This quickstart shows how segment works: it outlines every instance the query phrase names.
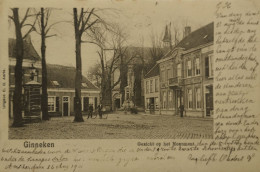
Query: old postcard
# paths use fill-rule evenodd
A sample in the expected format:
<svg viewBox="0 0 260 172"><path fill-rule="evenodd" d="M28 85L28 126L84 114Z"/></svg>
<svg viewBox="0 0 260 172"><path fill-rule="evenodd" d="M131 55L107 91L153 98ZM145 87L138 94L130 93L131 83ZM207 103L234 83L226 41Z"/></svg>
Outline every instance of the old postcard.
<svg viewBox="0 0 260 172"><path fill-rule="evenodd" d="M119 0L110 0L92 1L84 0L36 1L0 0L0 21L1 25L0 56L1 63L0 104L1 125L0 140L0 171L66 171L70 172L93 171L240 171L260 171L259 134L259 63L260 3L256 0L229 0L225 1L217 0L163 0L159 1Z"/></svg>

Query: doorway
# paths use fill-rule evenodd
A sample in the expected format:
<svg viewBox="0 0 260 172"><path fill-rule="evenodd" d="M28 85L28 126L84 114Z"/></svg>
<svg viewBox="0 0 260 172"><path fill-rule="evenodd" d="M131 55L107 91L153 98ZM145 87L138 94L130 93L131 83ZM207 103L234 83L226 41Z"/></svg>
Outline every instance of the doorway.
<svg viewBox="0 0 260 172"><path fill-rule="evenodd" d="M62 98L63 101L62 106L63 104L62 108L63 106L62 111L62 116L70 116L69 111L69 96L63 96L63 100Z"/></svg>
<svg viewBox="0 0 260 172"><path fill-rule="evenodd" d="M120 107L120 100L121 99L117 98L115 100L115 105L116 109L119 109Z"/></svg>

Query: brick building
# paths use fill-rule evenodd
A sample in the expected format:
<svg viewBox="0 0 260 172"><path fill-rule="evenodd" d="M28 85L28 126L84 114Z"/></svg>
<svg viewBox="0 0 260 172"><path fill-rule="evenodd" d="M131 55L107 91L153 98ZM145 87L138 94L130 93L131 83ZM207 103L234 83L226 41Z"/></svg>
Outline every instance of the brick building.
<svg viewBox="0 0 260 172"><path fill-rule="evenodd" d="M213 22L190 33L190 27L185 28L184 37L172 50L165 54L163 58L156 62L159 64L160 82L160 110L162 114L178 115L180 105L183 104L186 112L186 116L210 117L213 113L213 46L214 32L214 27Z"/></svg>

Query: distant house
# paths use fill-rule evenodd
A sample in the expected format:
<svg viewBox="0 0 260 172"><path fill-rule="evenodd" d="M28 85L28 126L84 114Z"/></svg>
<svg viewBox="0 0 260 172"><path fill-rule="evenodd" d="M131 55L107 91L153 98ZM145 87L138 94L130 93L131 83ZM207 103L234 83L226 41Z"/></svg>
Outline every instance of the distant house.
<svg viewBox="0 0 260 172"><path fill-rule="evenodd" d="M159 76L160 78L159 69L159 65L157 64L145 75L144 79L145 91L144 96L145 94L145 110L146 112L153 111L156 113L159 113L160 107L160 97Z"/></svg>
<svg viewBox="0 0 260 172"><path fill-rule="evenodd" d="M51 116L67 116L74 115L74 109L75 87L75 67L69 67L60 65L56 65L48 64L47 67L47 71L48 79L47 83L48 89L48 111ZM86 77L82 76L81 94L82 102L82 111L86 113L91 103L95 110L100 102L100 89L91 83Z"/></svg>
<svg viewBox="0 0 260 172"><path fill-rule="evenodd" d="M187 116L212 117L214 107L213 106L213 51L214 29L214 23L211 23L190 33L190 27L186 27L184 37L172 50L165 54L163 58L156 62L159 64L160 72L160 82L161 108L160 110L162 114L178 115L180 105L184 105Z"/></svg>

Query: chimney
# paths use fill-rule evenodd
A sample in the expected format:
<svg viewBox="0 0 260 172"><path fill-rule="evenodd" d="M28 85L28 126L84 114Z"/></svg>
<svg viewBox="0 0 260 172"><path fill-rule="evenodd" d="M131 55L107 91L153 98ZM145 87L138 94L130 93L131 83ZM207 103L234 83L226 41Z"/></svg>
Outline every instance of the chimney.
<svg viewBox="0 0 260 172"><path fill-rule="evenodd" d="M183 35L184 38L190 34L191 32L191 27L190 26L186 26L184 30L184 37Z"/></svg>

